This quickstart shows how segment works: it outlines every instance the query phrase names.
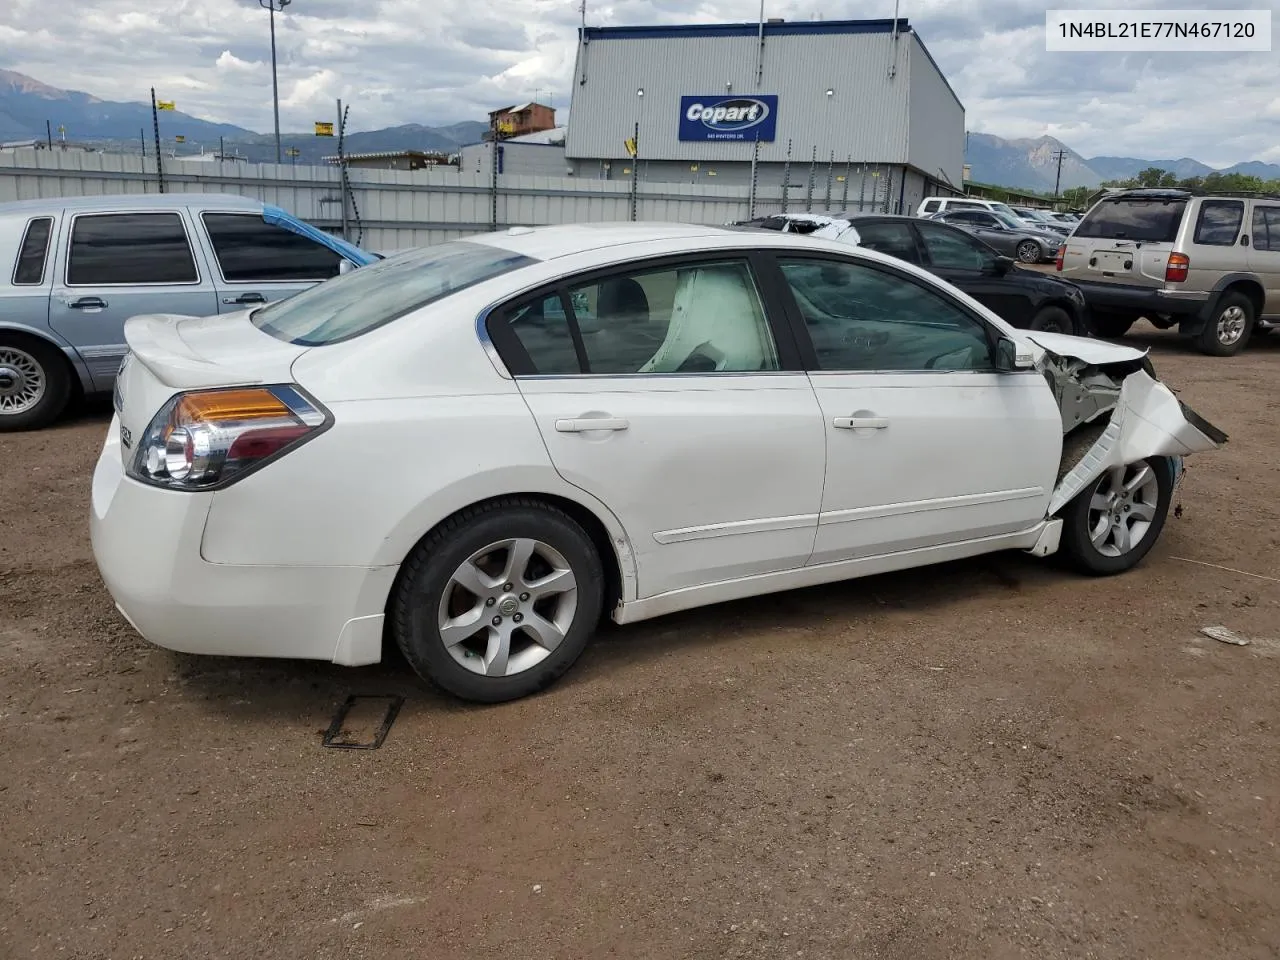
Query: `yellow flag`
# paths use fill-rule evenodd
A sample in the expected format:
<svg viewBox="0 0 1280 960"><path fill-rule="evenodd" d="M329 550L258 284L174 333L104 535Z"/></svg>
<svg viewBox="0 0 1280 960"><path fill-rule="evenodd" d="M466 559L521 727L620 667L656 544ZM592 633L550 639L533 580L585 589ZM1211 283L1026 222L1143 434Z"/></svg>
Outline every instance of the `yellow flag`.
<svg viewBox="0 0 1280 960"><path fill-rule="evenodd" d="M176 135L174 140L178 143L184 143L186 139L184 135Z"/></svg>
<svg viewBox="0 0 1280 960"><path fill-rule="evenodd" d="M331 122L315 122L315 136L333 137L334 133L334 124Z"/></svg>
<svg viewBox="0 0 1280 960"><path fill-rule="evenodd" d="M161 111L176 111L176 105L175 101L166 101L162 100L157 102L157 109Z"/></svg>
<svg viewBox="0 0 1280 960"><path fill-rule="evenodd" d="M628 155L634 158L637 153L637 145L634 138L628 138L624 140L624 145Z"/></svg>

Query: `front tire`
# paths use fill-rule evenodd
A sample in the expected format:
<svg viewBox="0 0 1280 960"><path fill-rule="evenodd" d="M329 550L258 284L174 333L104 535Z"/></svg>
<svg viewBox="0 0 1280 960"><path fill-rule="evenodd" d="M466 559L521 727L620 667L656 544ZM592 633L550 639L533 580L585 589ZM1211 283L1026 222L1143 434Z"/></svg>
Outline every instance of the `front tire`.
<svg viewBox="0 0 1280 960"><path fill-rule="evenodd" d="M566 513L540 501L512 498L464 510L436 528L418 544L404 564L390 607L392 633L408 662L420 676L461 699L493 704L519 698L544 689L565 673L581 655L600 618L604 593L602 561L589 535Z"/></svg>
<svg viewBox="0 0 1280 960"><path fill-rule="evenodd" d="M69 367L61 353L43 341L29 337L8 335L0 337L0 432L39 429L51 423L65 410L71 394L71 379Z"/></svg>
<svg viewBox="0 0 1280 960"><path fill-rule="evenodd" d="M1043 250L1039 243L1033 240L1024 240L1017 245L1016 250L1017 259L1021 262L1031 264L1039 263L1043 258Z"/></svg>
<svg viewBox="0 0 1280 960"><path fill-rule="evenodd" d="M1172 497L1173 479L1172 465L1167 458L1154 457L1110 470L1076 497L1061 514L1064 522L1061 544L1064 556L1076 569L1093 576L1113 575L1131 569L1143 559L1157 541L1165 523Z"/></svg>
<svg viewBox="0 0 1280 960"><path fill-rule="evenodd" d="M1253 305L1249 298L1238 292L1228 292L1219 299L1210 318L1206 323L1198 338L1199 349L1208 355L1224 357L1236 354L1246 346L1255 324L1255 313Z"/></svg>
<svg viewBox="0 0 1280 960"><path fill-rule="evenodd" d="M1028 330L1071 335L1076 333L1074 322L1066 310L1055 306L1049 306L1042 309L1035 314L1030 323Z"/></svg>

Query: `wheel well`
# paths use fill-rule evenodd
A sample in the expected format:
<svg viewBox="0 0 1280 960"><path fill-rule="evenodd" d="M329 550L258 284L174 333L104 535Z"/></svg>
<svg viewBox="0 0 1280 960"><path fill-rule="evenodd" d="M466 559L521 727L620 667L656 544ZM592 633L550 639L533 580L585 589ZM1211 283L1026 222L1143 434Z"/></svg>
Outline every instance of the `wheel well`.
<svg viewBox="0 0 1280 960"><path fill-rule="evenodd" d="M1255 281L1242 279L1233 282L1224 288L1220 296L1235 292L1244 294L1250 301L1253 308L1254 316L1257 317L1261 315L1265 301L1265 294L1261 285Z"/></svg>
<svg viewBox="0 0 1280 960"><path fill-rule="evenodd" d="M560 510L577 522L589 536L599 555L605 576L605 595L602 609L607 616L622 596L622 575L617 552L614 548L610 534L602 521L588 508L564 497L543 493L512 492L501 496L485 498L466 505L442 519L418 538L406 557L430 534L463 512L510 499L539 502ZM399 574L387 597L386 607L390 606L399 582ZM387 649L388 638L384 630L384 653Z"/></svg>

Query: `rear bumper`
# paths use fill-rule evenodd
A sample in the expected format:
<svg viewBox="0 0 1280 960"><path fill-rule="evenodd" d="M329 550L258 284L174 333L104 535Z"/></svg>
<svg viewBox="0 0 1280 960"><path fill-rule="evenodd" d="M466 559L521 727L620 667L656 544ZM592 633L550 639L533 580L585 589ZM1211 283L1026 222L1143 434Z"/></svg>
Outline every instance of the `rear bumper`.
<svg viewBox="0 0 1280 960"><path fill-rule="evenodd" d="M123 475L117 420L113 420L93 477L90 524L93 553L102 577L119 610L145 639L159 646L185 653L238 656L316 659L354 666L380 661L384 604L396 572L396 567L252 566L208 563L200 557L200 545L213 494L166 491L132 481Z"/></svg>
<svg viewBox="0 0 1280 960"><path fill-rule="evenodd" d="M1212 297L1208 292L1185 292L1170 293L1162 289L1119 284L1103 283L1064 275L1062 279L1068 279L1082 291L1091 310L1105 310L1143 315L1162 314L1177 316L1191 316L1201 314Z"/></svg>

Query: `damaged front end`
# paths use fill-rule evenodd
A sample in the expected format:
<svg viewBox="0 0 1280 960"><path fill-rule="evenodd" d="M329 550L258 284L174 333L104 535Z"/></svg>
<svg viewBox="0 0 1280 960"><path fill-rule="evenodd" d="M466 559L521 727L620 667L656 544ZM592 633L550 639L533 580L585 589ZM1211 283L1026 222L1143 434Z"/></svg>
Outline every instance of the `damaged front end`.
<svg viewBox="0 0 1280 960"><path fill-rule="evenodd" d="M1029 336L1044 352L1035 363L1053 390L1062 416L1064 438L1062 458L1057 481L1046 515L1051 518L1106 471L1157 456L1171 459L1177 480L1181 476L1183 456L1216 448L1227 441L1227 435L1183 404L1166 385L1159 381L1145 351L1072 337L1037 333Z"/></svg>

